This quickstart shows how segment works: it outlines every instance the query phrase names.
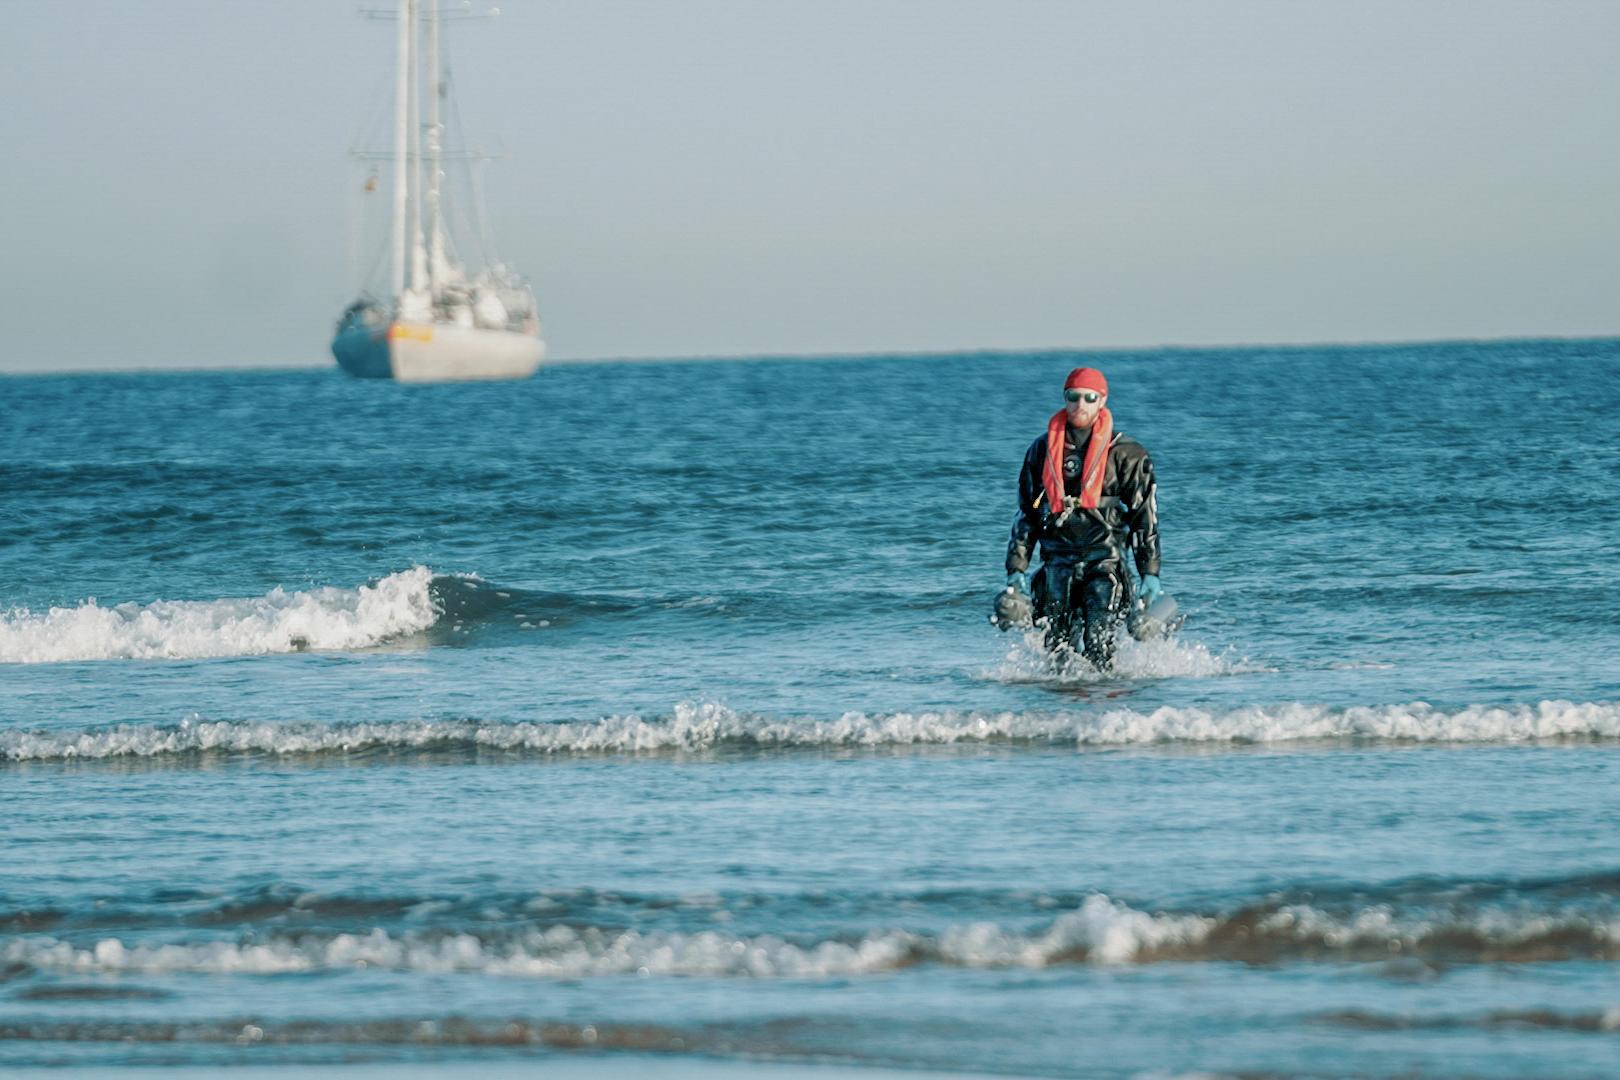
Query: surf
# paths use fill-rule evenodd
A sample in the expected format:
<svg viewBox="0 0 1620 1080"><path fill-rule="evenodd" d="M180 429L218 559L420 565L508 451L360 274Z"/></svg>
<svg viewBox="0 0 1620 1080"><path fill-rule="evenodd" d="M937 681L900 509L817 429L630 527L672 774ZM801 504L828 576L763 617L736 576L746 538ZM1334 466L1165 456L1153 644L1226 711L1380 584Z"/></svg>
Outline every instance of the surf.
<svg viewBox="0 0 1620 1080"><path fill-rule="evenodd" d="M17 969L51 975L278 975L366 969L437 974L462 973L559 980L624 976L827 979L880 975L922 965L961 969L1037 969L1070 965L1114 966L1171 963L1314 964L1402 961L1439 964L1514 964L1620 960L1620 917L1608 904L1440 903L1425 897L1345 904L1301 902L1282 894L1226 910L1157 909L1094 892L1058 914L1033 921L954 923L933 930L897 922L814 935L791 935L720 928L684 930L537 918L534 908L498 922L475 918L438 926L400 926L345 930L312 926L264 929L248 938L103 936L89 942L41 934L16 936L0 947L0 960Z"/></svg>
<svg viewBox="0 0 1620 1080"><path fill-rule="evenodd" d="M592 720L521 721L460 718L381 722L278 722L186 719L174 725L124 724L82 729L13 729L0 731L0 761L31 762L136 759L176 760L212 756L340 757L353 754L496 753L545 757L623 755L734 750L811 750L1002 744L1084 749L1182 745L1235 746L1300 743L1527 744L1554 740L1620 740L1620 704L1559 700L1533 704L1473 705L1448 711L1422 702L1340 708L1298 702L1224 709L1166 706L1147 711L1124 708L1044 712L923 711L870 714L853 710L825 719L743 712L715 702L682 702L666 715L617 714Z"/></svg>
<svg viewBox="0 0 1620 1080"><path fill-rule="evenodd" d="M432 593L433 573L427 567L417 566L353 588L326 587L294 592L278 586L260 597L207 600L158 600L144 604L129 602L103 608L93 597L74 607L53 607L41 613L19 607L0 616L0 663L18 664L121 659L149 660L214 658L316 650L348 650L366 648L431 627L443 614Z"/></svg>

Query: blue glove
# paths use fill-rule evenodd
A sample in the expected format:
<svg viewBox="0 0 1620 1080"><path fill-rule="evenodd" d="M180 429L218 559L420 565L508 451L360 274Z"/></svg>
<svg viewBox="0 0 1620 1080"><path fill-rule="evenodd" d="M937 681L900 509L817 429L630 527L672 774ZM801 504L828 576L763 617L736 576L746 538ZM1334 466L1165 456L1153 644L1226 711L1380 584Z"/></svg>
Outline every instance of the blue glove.
<svg viewBox="0 0 1620 1080"><path fill-rule="evenodd" d="M1020 571L1009 574L1007 580L1007 588L1021 594L1027 594L1029 590L1028 581L1025 572Z"/></svg>
<svg viewBox="0 0 1620 1080"><path fill-rule="evenodd" d="M1163 595L1163 587L1157 575L1143 575L1140 582L1139 595L1145 605L1151 605Z"/></svg>

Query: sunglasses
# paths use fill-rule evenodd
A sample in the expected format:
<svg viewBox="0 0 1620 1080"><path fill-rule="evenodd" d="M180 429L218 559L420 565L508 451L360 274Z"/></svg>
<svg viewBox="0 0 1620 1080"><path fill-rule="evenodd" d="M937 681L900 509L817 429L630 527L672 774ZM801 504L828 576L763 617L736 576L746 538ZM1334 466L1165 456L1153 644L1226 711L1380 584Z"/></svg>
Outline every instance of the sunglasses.
<svg viewBox="0 0 1620 1080"><path fill-rule="evenodd" d="M1103 395L1095 391L1070 388L1064 391L1064 397L1069 402L1078 402L1083 401L1089 404L1098 402Z"/></svg>

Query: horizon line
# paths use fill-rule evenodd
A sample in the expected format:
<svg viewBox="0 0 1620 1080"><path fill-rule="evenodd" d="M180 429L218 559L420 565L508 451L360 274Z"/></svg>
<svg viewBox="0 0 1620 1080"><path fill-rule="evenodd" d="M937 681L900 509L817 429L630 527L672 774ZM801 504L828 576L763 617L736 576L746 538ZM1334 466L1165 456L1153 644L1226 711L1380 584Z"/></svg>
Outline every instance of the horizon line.
<svg viewBox="0 0 1620 1080"><path fill-rule="evenodd" d="M1234 351L1295 351L1482 344L1584 343L1620 341L1620 332L1591 335L1534 334L1493 337L1447 336L1429 338L1283 342L1261 342L1076 346L993 346L930 350L911 349L867 351L687 354L662 356L604 356L545 360L540 368L627 364L690 364L701 363L888 360L981 356L1017 356L1033 354L1113 354ZM37 377L136 374L189 374L337 370L336 361L274 361L265 363L148 365L0 370L0 377Z"/></svg>

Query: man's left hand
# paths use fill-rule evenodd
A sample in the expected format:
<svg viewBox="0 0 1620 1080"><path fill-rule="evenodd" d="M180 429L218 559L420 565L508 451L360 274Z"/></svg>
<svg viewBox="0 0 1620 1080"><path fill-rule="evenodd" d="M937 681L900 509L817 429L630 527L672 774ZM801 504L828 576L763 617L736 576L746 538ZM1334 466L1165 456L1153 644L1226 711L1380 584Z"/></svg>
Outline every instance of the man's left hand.
<svg viewBox="0 0 1620 1080"><path fill-rule="evenodd" d="M1158 575L1142 575L1139 593L1140 597L1146 605L1153 605L1163 594L1163 588Z"/></svg>

